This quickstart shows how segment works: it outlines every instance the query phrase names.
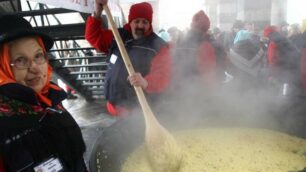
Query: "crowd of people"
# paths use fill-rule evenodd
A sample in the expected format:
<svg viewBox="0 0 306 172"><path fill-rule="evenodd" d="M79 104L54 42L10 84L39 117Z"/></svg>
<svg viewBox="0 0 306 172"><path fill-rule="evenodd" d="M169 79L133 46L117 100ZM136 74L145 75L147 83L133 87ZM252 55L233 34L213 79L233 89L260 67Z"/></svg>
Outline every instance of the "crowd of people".
<svg viewBox="0 0 306 172"><path fill-rule="evenodd" d="M276 25L267 26L261 29L255 27L254 23L237 20L234 23L230 32L222 32L220 28L216 27L208 31L206 35L201 36L197 35L194 40L190 40L190 32L194 32L192 23L190 29L183 36L180 31L180 41L175 42L176 46L174 51L179 53L172 56L175 62L182 62L180 56L194 57L190 51L190 45L195 44L199 51L212 52L202 47L204 42L208 42L212 45L215 55L199 55L199 57L206 58L213 57L217 63L213 65L206 61L204 64L197 63L203 70L211 67L215 68L218 74L216 80L220 82L227 82L231 79L231 84L235 83L238 90L247 89L262 88L266 86L270 86L278 87L284 84L290 87L291 91L300 96L304 96L305 88L305 55L305 20L302 26L295 24L289 25L282 24L278 26ZM203 22L208 19L206 15L202 17ZM201 28L202 32L206 32L207 28ZM189 50L180 51L186 48ZM199 14L195 14L194 18ZM186 68L180 66L181 69ZM210 66L205 66L205 64Z"/></svg>
<svg viewBox="0 0 306 172"><path fill-rule="evenodd" d="M305 50L305 39L301 34L305 35L298 25L294 25L267 26L260 31L252 22L235 21L230 32L224 32L217 28L210 29L210 19L203 10L196 12L190 22L190 29L183 31L174 26L166 30L162 28L157 35L152 31L152 19L153 11L150 3L139 3L131 6L128 18L128 23L122 28L118 29L136 71L132 76L128 76L117 45L113 38L112 32L106 28L102 28L100 15L103 10L102 6L107 3L107 0L96 0L96 7L94 15L88 18L86 25L86 32L85 36L89 43L98 50L108 54L110 58L110 63L106 78L105 93L107 101L107 108L110 114L115 115L127 113L137 105L137 100L132 86L139 86L143 88L150 101L154 102L163 94L169 95L169 92L177 93L183 91L186 85L201 83L204 89L215 90L226 85L230 85L237 90L260 89L266 87L274 87L278 90L285 86L287 90L285 94L297 94L303 96L306 86L306 77L305 58L301 56Z"/></svg>

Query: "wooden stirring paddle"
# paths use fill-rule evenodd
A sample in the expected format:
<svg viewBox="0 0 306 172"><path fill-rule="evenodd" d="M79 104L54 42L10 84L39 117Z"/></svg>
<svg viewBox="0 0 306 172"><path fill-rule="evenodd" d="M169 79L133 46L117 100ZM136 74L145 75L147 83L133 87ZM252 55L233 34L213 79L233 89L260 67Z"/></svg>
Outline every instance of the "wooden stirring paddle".
<svg viewBox="0 0 306 172"><path fill-rule="evenodd" d="M158 122L149 105L147 101L143 91L141 87L134 87L135 91L143 112L144 116L146 129L145 130L145 140L148 153L148 159L152 167L155 172L178 172L181 164L182 159L182 155L180 147L177 144L175 140L171 134ZM122 40L120 36L117 28L115 24L111 13L107 5L104 5L103 8L105 12L109 22L111 26L112 31L118 46L126 67L129 74L130 75L134 74L135 72Z"/></svg>

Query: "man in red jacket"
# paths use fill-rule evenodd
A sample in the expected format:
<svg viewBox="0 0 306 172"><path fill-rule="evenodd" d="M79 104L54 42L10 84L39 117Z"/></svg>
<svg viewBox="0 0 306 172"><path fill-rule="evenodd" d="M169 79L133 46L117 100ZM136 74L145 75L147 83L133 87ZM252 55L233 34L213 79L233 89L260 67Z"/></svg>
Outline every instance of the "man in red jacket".
<svg viewBox="0 0 306 172"><path fill-rule="evenodd" d="M270 72L269 77L273 78L278 72L278 65L277 65L279 60L279 56L278 49L276 42L269 40L270 42L268 43L267 52L267 60L270 70L271 68ZM263 34L264 37L267 38L269 37L271 33L275 33L278 32L278 28L275 26L268 26L266 27L265 28Z"/></svg>
<svg viewBox="0 0 306 172"><path fill-rule="evenodd" d="M300 73L300 68L301 56L300 52L293 43L290 42L287 38L280 34L275 26L267 26L264 30L264 37L268 38L269 42L267 51L267 55L269 68L269 79L272 83L276 84L287 85L289 84L291 94L294 92L299 93L301 84Z"/></svg>
<svg viewBox="0 0 306 172"><path fill-rule="evenodd" d="M207 32L210 26L210 21L207 15L201 10L194 15L190 27L191 28L186 34L186 35L181 42L177 44L176 49L174 55L174 69L173 82L175 87L181 88L190 85L187 83L202 82L207 88L214 88L217 80L217 68L216 64L217 60L217 50L214 46L211 37Z"/></svg>
<svg viewBox="0 0 306 172"><path fill-rule="evenodd" d="M114 39L113 33L109 30L105 28L101 28L101 21L100 17L103 9L103 5L107 4L107 0L95 0L95 10L93 16L89 17L86 23L86 28L85 37L91 45L95 47L98 50L107 53L110 57L110 62L105 81L105 95L108 102L106 107L111 115L120 115L132 109L138 102L134 91L133 86L137 86L142 87L150 100L152 100L155 95L160 93L167 88L170 81L171 71L171 63L170 52L167 44L152 31L152 20L153 10L150 4L145 2L132 5L129 12L128 23L122 28L117 29L125 45L128 54L135 69L136 73L130 76L129 77L118 47Z"/></svg>

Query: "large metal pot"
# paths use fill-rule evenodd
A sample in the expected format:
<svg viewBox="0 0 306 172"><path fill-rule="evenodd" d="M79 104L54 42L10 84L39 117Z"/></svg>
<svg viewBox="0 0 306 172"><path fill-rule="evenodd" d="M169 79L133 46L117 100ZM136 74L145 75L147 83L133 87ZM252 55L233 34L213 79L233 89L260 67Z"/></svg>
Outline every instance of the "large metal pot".
<svg viewBox="0 0 306 172"><path fill-rule="evenodd" d="M91 154L89 162L90 170L92 172L120 172L123 163L128 155L139 145L143 142L144 134L144 127L143 123L137 114L137 118L134 114L133 116L117 121L117 122L103 131L96 141Z"/></svg>
<svg viewBox="0 0 306 172"><path fill-rule="evenodd" d="M273 106L269 112L273 121L273 125L266 121L260 121L256 124L237 122L238 117L218 116L217 112L211 112L217 114L212 118L205 118L200 122L196 123L187 123L188 120L193 118L189 115L185 114L185 119L180 122L176 121L176 117L167 116L164 114L159 114L158 118L161 123L169 129L181 129L193 127L222 127L226 126L228 127L232 126L237 127L237 126L244 127L256 127L272 129L301 137L306 138L306 99L302 98L298 98L278 97L278 103L272 103L266 106ZM144 131L145 129L142 115L139 113L119 120L114 124L103 131L96 141L89 162L91 172L120 172L122 164L130 153L141 144L143 143L144 137ZM175 126L168 125L172 123L176 123Z"/></svg>

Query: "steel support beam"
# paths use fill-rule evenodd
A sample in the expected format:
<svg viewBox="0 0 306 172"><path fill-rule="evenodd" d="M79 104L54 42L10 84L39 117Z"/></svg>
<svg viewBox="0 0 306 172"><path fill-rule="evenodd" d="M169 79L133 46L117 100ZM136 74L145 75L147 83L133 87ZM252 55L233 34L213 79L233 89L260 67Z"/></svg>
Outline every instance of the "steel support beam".
<svg viewBox="0 0 306 172"><path fill-rule="evenodd" d="M75 36L76 37L80 38L80 37L84 38L85 30L85 25L84 23L80 23L78 24L73 24L57 25L51 26L35 27L35 29L41 32L45 33L49 35L56 40L71 39L73 40Z"/></svg>

